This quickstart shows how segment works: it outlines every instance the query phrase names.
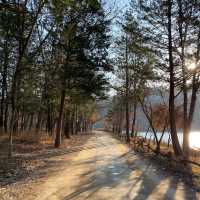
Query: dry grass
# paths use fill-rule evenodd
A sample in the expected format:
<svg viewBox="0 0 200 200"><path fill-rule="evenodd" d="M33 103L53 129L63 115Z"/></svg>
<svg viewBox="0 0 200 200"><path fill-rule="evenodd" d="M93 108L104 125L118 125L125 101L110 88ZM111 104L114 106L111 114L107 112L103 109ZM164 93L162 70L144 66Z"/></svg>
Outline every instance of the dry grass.
<svg viewBox="0 0 200 200"><path fill-rule="evenodd" d="M24 180L28 177L33 173L39 173L41 169L47 169L51 167L50 163L49 165L50 160L57 156L67 154L69 149L73 147L79 147L85 143L92 134L82 134L71 137L71 139L64 139L60 148L56 149L54 147L54 137L49 136L48 134L44 133L35 134L34 132L30 133L21 133L13 137L13 156L10 160L8 157L8 136L4 135L0 136L0 185L7 185L11 183L16 182L20 180ZM79 148L76 150L79 151Z"/></svg>
<svg viewBox="0 0 200 200"><path fill-rule="evenodd" d="M200 167L196 165L192 164L188 164L187 167L183 162L178 160L174 155L173 149L171 145L169 147L165 144L161 144L160 149L161 154L157 156L155 156L155 154L152 150L152 149L156 149L156 146L154 142L149 142L151 143L145 141L141 146L140 142L141 138L131 139L131 143L130 145L135 151L139 151L145 158L153 160L157 164L162 168L163 165L170 173L180 174L184 178L182 179L187 179L198 189L200 189ZM195 150L191 150L190 156L190 160L195 162L200 163L200 151ZM167 155L167 157L163 156L161 155Z"/></svg>

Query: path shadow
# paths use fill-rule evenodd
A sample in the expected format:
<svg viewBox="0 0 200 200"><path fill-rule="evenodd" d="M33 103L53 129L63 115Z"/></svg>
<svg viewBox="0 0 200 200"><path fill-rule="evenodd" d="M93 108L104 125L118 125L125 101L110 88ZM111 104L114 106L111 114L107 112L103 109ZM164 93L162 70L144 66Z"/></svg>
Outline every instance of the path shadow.
<svg viewBox="0 0 200 200"><path fill-rule="evenodd" d="M89 170L83 174L80 178L81 180L83 179L85 180L80 182L81 187L76 187L74 192L66 196L63 200L72 200L79 199L83 200L90 199L96 199L96 195L99 190L107 188L109 189L115 188L123 182L129 182L131 186L131 188L140 181L142 181L146 183L147 181L151 181L145 173L143 173L139 176L138 176L131 178L130 174L132 174L134 170L138 170L138 166L135 165L135 163L131 163L127 164L127 158L135 155L134 151L130 151L120 156L113 159L111 158L109 162L105 164L93 169L94 170ZM87 161L85 162L79 163L79 165L86 165L91 161ZM149 167L152 167L149 165L145 166L144 172L145 171L147 171ZM150 184L152 186L152 192L157 183L154 185ZM128 194L122 199L127 199L126 197L130 195ZM138 160L134 159L135 162L140 160ZM101 158L97 158L98 161ZM150 190L148 190L150 194Z"/></svg>
<svg viewBox="0 0 200 200"><path fill-rule="evenodd" d="M197 193L195 189L193 189L194 187L192 176L190 177L187 170L187 173L182 172L181 168L185 167L181 164L180 164L179 168L175 169L173 173L168 169L166 170L162 170L163 166L164 167L162 163L157 163L153 162L152 165L152 169L150 168L146 169L148 170L143 170L143 174L141 176L141 186L137 194L134 198L130 198L130 200L142 200L149 199L154 192L158 192L156 197L152 196L152 200L156 199L161 200L173 200L177 199L177 197L184 200L198 200ZM155 174L159 174L158 179L155 175L153 179L154 180L148 178L154 176L151 173L152 170L156 170ZM157 190L158 190L163 187L164 187L165 190L160 194ZM148 160L149 164L152 160ZM158 196L161 195L163 196Z"/></svg>
<svg viewBox="0 0 200 200"><path fill-rule="evenodd" d="M185 200L197 200L196 192L191 190L188 186L182 179L167 173L163 173L160 169L149 161L144 163L139 156L130 163L129 161L127 164L127 159L135 155L134 151L130 151L122 155L113 159L112 158L104 165L100 165L100 166L96 163L97 167L82 174L80 178L81 182L80 182L79 186L75 187L73 192L61 199L64 200L90 200L88 199L102 200L99 194L102 189L112 189L116 188L122 184L127 182L128 186L127 189L127 193L120 200L146 200L152 196L152 200L171 200L175 199L177 190L179 190L179 183L183 184L183 194ZM94 165L94 160L87 159L87 161L78 163L77 165ZM163 185L166 180L167 184L161 196L158 195L156 193L159 187L164 187ZM133 177L130 175L135 171L139 170L142 172L139 176ZM136 193L132 197L135 187L139 184L140 186ZM97 162L102 160L101 156L96 158L96 162ZM117 199L118 194L112 194ZM156 199L154 199L153 195L157 195ZM62 188L63 191L66 188Z"/></svg>

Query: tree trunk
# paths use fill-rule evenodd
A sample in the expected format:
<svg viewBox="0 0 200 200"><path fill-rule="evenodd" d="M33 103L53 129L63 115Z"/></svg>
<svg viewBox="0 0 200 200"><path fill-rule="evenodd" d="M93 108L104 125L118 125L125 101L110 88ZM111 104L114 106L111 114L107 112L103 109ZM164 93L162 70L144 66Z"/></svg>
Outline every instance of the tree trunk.
<svg viewBox="0 0 200 200"><path fill-rule="evenodd" d="M185 61L185 42L187 34L187 30L184 31L183 27L184 19L182 7L182 0L178 0L178 9L179 17L178 24L180 40L181 54L181 59L182 75L182 79L183 97L183 148L184 156L188 157L189 153L189 135L188 118L188 102L187 85L186 80ZM185 29L187 29L187 25L186 24Z"/></svg>
<svg viewBox="0 0 200 200"><path fill-rule="evenodd" d="M41 126L42 116L42 112L41 109L38 113L37 121L36 126L36 133L39 133Z"/></svg>
<svg viewBox="0 0 200 200"><path fill-rule="evenodd" d="M23 110L21 113L21 124L20 131L22 131L23 133L25 124L26 116L24 111Z"/></svg>
<svg viewBox="0 0 200 200"><path fill-rule="evenodd" d="M58 148L60 146L61 142L61 134L62 126L63 116L65 101L65 89L63 88L61 93L60 106L59 111L59 115L57 123L56 133L55 144L55 148Z"/></svg>
<svg viewBox="0 0 200 200"><path fill-rule="evenodd" d="M49 100L47 103L47 120L46 127L48 134L52 135L52 122L51 107Z"/></svg>
<svg viewBox="0 0 200 200"><path fill-rule="evenodd" d="M134 104L133 116L132 127L131 133L131 137L134 137L135 130L136 118L137 105L135 101Z"/></svg>
<svg viewBox="0 0 200 200"><path fill-rule="evenodd" d="M171 135L173 147L175 155L179 156L182 155L182 152L180 144L178 139L176 127L175 110L175 103L174 90L175 86L174 79L174 73L173 54L172 41L171 22L172 8L172 4L171 0L168 0L168 45L169 59L169 63L170 81L170 86L169 103L169 107L170 125Z"/></svg>
<svg viewBox="0 0 200 200"><path fill-rule="evenodd" d="M66 114L65 119L64 134L67 139L70 139L70 122L69 117L70 119L69 115L70 117L70 113L68 110L65 114L65 116Z"/></svg>
<svg viewBox="0 0 200 200"><path fill-rule="evenodd" d="M127 45L128 41L127 41L128 39L126 34L126 67L125 65L126 69L125 67L126 73L126 100L125 98L126 104L125 103L126 109L126 140L128 144L130 142L129 129L130 120L129 117L130 117L129 114L129 73L128 58L128 43Z"/></svg>
<svg viewBox="0 0 200 200"><path fill-rule="evenodd" d="M6 97L5 107L4 118L4 130L7 134L8 130L8 97Z"/></svg>
<svg viewBox="0 0 200 200"><path fill-rule="evenodd" d="M5 95L7 88L7 75L8 59L9 54L8 52L7 39L4 46L4 55L5 53L4 59L4 63L2 77L2 91L0 107L0 129L3 130L4 118L4 113L5 99Z"/></svg>
<svg viewBox="0 0 200 200"><path fill-rule="evenodd" d="M70 123L71 121L70 125L71 133L73 136L74 132L74 117L75 115L74 110L73 108L71 115ZM85 125L84 127L84 132L85 130Z"/></svg>
<svg viewBox="0 0 200 200"><path fill-rule="evenodd" d="M123 110L123 106L121 102L120 106L119 117L119 123L118 127L119 125L118 129L118 133L120 136L122 132L123 120L124 115Z"/></svg>
<svg viewBox="0 0 200 200"><path fill-rule="evenodd" d="M67 139L70 139L70 132L69 121L70 120L66 119L64 131L64 133Z"/></svg>
<svg viewBox="0 0 200 200"><path fill-rule="evenodd" d="M12 152L13 144L13 140L12 136L13 138L12 130L10 130L9 139L9 143L8 156L10 159L12 156Z"/></svg>
<svg viewBox="0 0 200 200"><path fill-rule="evenodd" d="M19 54L16 66L16 70L15 70L12 82L11 95L11 105L12 109L11 116L10 128L9 145L9 157L13 156L12 155L12 145L13 143L12 138L13 140L12 134L17 131L18 125L18 113L16 101L18 98L18 90L20 83L19 75L20 71L21 61L22 59L21 48L19 44Z"/></svg>
<svg viewBox="0 0 200 200"><path fill-rule="evenodd" d="M75 106L75 123L74 121L75 128L74 126L75 130L75 134L78 134L78 109L76 104Z"/></svg>
<svg viewBox="0 0 200 200"><path fill-rule="evenodd" d="M187 137L185 140L187 140L188 149L187 147L185 150L185 156L188 157L189 157L189 135L191 127L192 121L193 121L193 117L195 110L197 95L198 90L199 88L199 84L197 84L197 72L196 69L193 75L192 86L192 92L190 104L189 114L188 118L187 127L188 132ZM196 61L196 66L199 60L200 48L200 29L199 31L197 43Z"/></svg>
<svg viewBox="0 0 200 200"><path fill-rule="evenodd" d="M31 114L30 119L29 128L29 132L32 128L34 116L34 114Z"/></svg>

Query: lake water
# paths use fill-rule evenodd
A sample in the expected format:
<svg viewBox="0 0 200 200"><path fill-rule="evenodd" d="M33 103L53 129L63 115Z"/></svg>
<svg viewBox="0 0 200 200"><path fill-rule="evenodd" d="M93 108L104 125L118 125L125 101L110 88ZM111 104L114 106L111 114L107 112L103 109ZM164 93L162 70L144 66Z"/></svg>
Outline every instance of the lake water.
<svg viewBox="0 0 200 200"><path fill-rule="evenodd" d="M200 132L196 131L192 131L194 132L190 132L189 139L190 147L194 149L200 149ZM162 139L162 142L167 144L169 139L169 133L165 133ZM183 135L180 131L178 134L178 138L181 145L182 145L183 141ZM149 132L146 137L148 139L152 139L153 141L154 137L154 136L152 132ZM147 132L138 132L138 136L140 136L145 137L146 133ZM161 133L157 133L158 137L159 140L161 136ZM171 141L170 139L170 143L171 145Z"/></svg>

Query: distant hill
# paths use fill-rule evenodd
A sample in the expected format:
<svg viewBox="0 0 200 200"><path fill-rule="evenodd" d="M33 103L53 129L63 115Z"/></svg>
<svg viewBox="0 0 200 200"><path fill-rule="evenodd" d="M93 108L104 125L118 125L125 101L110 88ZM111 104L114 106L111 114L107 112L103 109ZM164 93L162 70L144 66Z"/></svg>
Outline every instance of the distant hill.
<svg viewBox="0 0 200 200"><path fill-rule="evenodd" d="M93 126L93 128L97 129L100 128L104 128L105 124L105 120L104 120L108 112L108 111L112 104L112 99L107 99L109 100L100 101L97 103L98 119L99 119ZM148 122L145 116L140 107L138 107L137 112L137 121L136 119L137 128L142 131L144 131L148 129ZM192 130L195 131L200 131L200 93L197 97L196 109L195 110L194 117L192 125ZM163 99L162 99L157 91L152 91L152 95L149 96L149 98L152 104L158 104L158 103L163 101ZM179 95L176 99L176 104L178 105L182 104L183 100L183 99L182 95ZM168 94L166 91L163 96L166 103L168 103ZM131 122L132 117L130 114L130 124Z"/></svg>

